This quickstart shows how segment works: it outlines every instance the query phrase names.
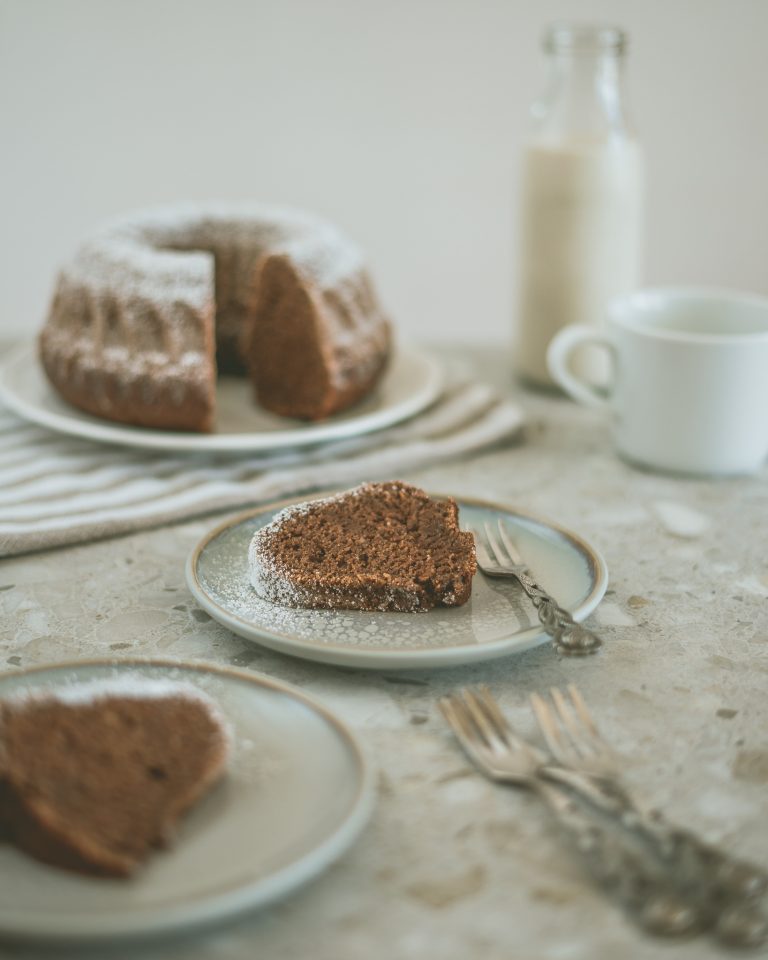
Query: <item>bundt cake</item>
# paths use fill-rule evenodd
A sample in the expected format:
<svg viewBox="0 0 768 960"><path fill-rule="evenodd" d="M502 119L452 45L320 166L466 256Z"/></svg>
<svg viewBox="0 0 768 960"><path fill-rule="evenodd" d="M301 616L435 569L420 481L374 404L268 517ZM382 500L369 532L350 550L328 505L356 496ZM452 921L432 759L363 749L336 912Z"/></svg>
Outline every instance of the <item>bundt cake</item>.
<svg viewBox="0 0 768 960"><path fill-rule="evenodd" d="M103 229L84 244L59 275L49 313L40 337L41 362L51 383L67 402L99 417L136 425L179 430L211 431L215 420L215 383L217 371L248 374L254 385L257 402L271 413L318 421L355 403L372 390L385 366L390 344L390 331L358 249L333 226L303 214L259 207L253 208L169 209L136 214Z"/></svg>
<svg viewBox="0 0 768 960"><path fill-rule="evenodd" d="M250 580L259 597L285 606L407 612L428 610L436 606L460 606L469 600L476 562L473 536L458 529L458 505L452 500L435 500L418 488L399 481L367 483L336 496L289 506L253 535L249 550Z"/></svg>
<svg viewBox="0 0 768 960"><path fill-rule="evenodd" d="M230 745L227 726L213 702L191 685L141 678L76 684L51 694L43 691L0 703L0 835L43 862L84 873L114 876L129 876L154 848L167 844L177 820L223 775Z"/></svg>

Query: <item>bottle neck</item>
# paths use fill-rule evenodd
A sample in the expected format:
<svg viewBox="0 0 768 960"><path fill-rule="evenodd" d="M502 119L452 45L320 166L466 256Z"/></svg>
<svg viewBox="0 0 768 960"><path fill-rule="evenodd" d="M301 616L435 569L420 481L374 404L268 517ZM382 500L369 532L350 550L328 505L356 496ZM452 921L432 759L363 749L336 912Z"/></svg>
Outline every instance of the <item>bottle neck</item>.
<svg viewBox="0 0 768 960"><path fill-rule="evenodd" d="M633 138L633 131L627 116L624 82L624 66L623 46L573 45L550 43L547 48L549 64L548 78L543 96L533 105L534 135L537 139L554 142L573 141L602 143L609 140Z"/></svg>

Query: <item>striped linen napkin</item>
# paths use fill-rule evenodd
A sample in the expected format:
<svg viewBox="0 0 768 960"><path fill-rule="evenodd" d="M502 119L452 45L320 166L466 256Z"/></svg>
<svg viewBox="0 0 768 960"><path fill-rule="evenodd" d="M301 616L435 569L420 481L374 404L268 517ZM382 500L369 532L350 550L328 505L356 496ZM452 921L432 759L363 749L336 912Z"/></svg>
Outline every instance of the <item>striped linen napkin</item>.
<svg viewBox="0 0 768 960"><path fill-rule="evenodd" d="M341 487L366 480L391 479L410 470L464 456L515 437L524 419L517 404L499 397L488 387L474 382L451 386L431 408L406 422L377 432L308 448L276 451L254 455L193 454L171 455L113 446L53 433L0 409L0 557L102 538L183 520L204 513L239 508L311 490Z"/></svg>

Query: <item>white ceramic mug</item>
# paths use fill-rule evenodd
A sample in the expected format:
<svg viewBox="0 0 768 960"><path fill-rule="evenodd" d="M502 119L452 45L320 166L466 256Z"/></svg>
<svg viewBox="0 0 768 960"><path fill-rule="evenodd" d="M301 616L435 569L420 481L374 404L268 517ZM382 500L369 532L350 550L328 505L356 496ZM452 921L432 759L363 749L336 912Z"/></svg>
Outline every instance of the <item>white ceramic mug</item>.
<svg viewBox="0 0 768 960"><path fill-rule="evenodd" d="M725 291L680 288L642 290L613 301L608 307L606 327L602 330L583 326L569 326L558 332L548 348L548 363L552 378L576 400L589 406L605 408L613 414L615 443L620 454L636 463L674 472L723 475L755 472L768 457L768 298ZM608 351L612 369L611 385L602 391L575 375L568 360L584 344L598 345Z"/></svg>

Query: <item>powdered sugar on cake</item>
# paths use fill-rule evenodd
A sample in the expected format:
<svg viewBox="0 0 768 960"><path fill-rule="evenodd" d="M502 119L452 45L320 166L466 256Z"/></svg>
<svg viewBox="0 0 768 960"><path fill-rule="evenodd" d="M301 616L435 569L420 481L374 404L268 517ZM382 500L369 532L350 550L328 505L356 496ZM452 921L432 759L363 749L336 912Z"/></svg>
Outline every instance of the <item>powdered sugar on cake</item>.
<svg viewBox="0 0 768 960"><path fill-rule="evenodd" d="M248 374L258 391L258 403L275 414L306 419L322 419L349 406L370 392L383 370L390 346L389 325L374 292L360 249L334 226L305 213L263 205L210 205L161 208L138 213L108 224L86 241L60 273L50 311L41 335L41 358L48 377L65 400L95 415L142 426L210 431L214 423L216 370Z"/></svg>
<svg viewBox="0 0 768 960"><path fill-rule="evenodd" d="M215 251L227 247L239 251L254 264L264 252L289 254L322 288L334 286L340 279L365 268L361 250L332 225L299 211L263 205L232 206L215 204L208 206L182 206L153 209L120 219L104 226L78 252L66 270L73 280L98 284L108 291L120 290L126 295L150 297L156 302L171 304L179 301L199 305L209 298L213 283Z"/></svg>
<svg viewBox="0 0 768 960"><path fill-rule="evenodd" d="M217 704L205 693L192 683L165 679L123 674L119 676L67 683L60 683L54 687L34 686L16 692L1 701L11 706L22 706L26 704L55 701L69 706L82 706L112 699L156 700L163 699L181 699L194 701L203 707L220 729L228 748L232 744L233 736L230 724Z"/></svg>
<svg viewBox="0 0 768 960"><path fill-rule="evenodd" d="M468 601L475 568L474 545L471 535L459 531L455 501L439 502L431 499L424 491L399 481L363 484L344 493L287 507L253 535L248 551L249 581L260 598L289 607L373 610L399 612L425 611L438 606L458 606Z"/></svg>

